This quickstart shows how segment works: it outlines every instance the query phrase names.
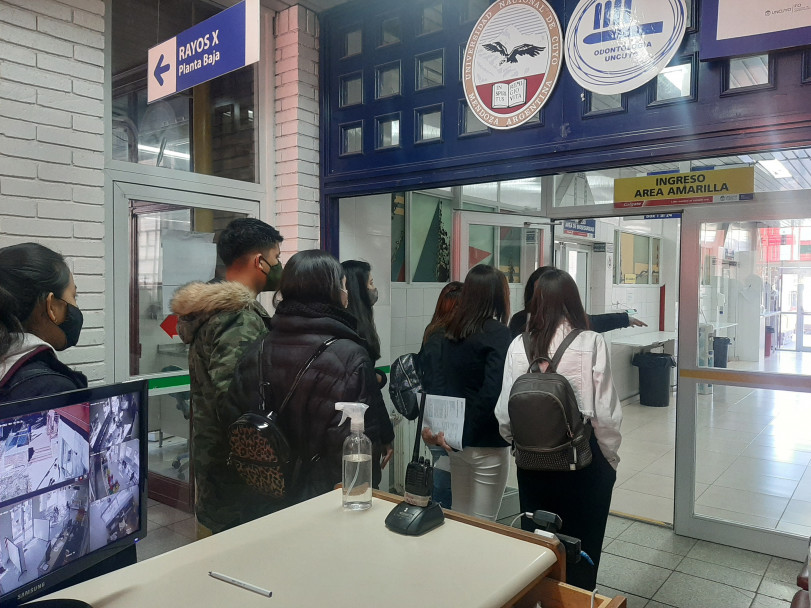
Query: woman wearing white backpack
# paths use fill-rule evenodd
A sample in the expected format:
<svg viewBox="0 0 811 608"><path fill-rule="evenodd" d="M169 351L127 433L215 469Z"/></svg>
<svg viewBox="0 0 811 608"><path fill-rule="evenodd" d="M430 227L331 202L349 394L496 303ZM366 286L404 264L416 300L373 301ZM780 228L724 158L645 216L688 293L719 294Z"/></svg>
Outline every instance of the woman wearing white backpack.
<svg viewBox="0 0 811 608"><path fill-rule="evenodd" d="M558 514L563 522L560 532L581 539L583 551L590 556L593 566L583 559L578 563L567 565L567 583L590 590L595 588L601 550L619 458L617 454L621 439L619 430L622 418L620 402L612 381L607 345L601 335L588 330L588 321L575 282L569 274L559 269L553 269L539 276L529 308L530 316L527 327L532 361L541 356L552 359L558 347L573 329L582 330L564 352L556 371L567 379L573 388L579 410L589 421L593 429L591 441L592 462L582 469L571 471L545 471L517 468L521 513L543 510ZM524 345L523 336L519 335L509 346L504 369L502 389L495 411L502 437L512 444L513 435L508 408L511 388L516 379L527 372L530 364ZM523 518L522 527L531 531L535 527L530 519Z"/></svg>

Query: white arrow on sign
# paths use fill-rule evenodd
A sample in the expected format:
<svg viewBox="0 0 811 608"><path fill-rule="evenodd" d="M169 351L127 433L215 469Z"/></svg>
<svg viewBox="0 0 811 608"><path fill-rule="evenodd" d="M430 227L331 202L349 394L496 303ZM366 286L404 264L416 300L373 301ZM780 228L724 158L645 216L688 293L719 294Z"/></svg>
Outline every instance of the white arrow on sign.
<svg viewBox="0 0 811 608"><path fill-rule="evenodd" d="M148 102L163 98L176 92L177 88L176 82L177 70L177 53L176 36L148 50L149 51L147 75L149 81L148 92Z"/></svg>

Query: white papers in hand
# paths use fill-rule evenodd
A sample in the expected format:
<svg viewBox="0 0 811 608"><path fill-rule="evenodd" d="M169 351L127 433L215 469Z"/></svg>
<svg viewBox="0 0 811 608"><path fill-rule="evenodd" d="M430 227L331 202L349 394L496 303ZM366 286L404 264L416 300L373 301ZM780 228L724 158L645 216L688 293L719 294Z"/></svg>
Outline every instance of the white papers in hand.
<svg viewBox="0 0 811 608"><path fill-rule="evenodd" d="M432 395L428 394L426 398L425 411L423 422L423 428L428 427L434 435L444 431L444 438L448 445L457 450L463 450L462 441L465 413L465 399L461 398Z"/></svg>

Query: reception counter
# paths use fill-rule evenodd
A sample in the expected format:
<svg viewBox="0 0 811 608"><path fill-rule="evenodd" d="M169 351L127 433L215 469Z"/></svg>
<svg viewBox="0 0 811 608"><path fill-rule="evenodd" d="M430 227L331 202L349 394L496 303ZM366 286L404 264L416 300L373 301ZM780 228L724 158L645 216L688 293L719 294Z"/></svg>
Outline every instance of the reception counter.
<svg viewBox="0 0 811 608"><path fill-rule="evenodd" d="M383 521L399 497L375 492L372 508L364 512L342 511L340 489L282 511L49 596L84 600L96 608L142 608L146 606L230 606L270 608L274 606L324 606L352 608L378 606L410 608L421 605L485 608L509 607L534 608L539 600L545 608L589 608L592 594L559 582L565 575L565 563L559 543L515 529L446 511L445 524L421 537L404 537L386 529ZM273 592L269 598L209 577L212 570ZM623 608L626 604L625 597L608 598L598 595L594 605L600 608Z"/></svg>

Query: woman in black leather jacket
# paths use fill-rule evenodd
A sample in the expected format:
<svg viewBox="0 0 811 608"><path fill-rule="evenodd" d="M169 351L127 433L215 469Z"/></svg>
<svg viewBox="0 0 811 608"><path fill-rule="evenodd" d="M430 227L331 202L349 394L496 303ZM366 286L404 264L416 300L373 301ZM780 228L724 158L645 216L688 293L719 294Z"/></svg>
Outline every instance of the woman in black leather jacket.
<svg viewBox="0 0 811 608"><path fill-rule="evenodd" d="M382 471L391 457L394 432L364 340L357 334L355 318L346 311L347 300L344 270L334 257L320 249L295 253L284 267L270 333L264 338L265 360L270 349L270 364L262 370L265 380L269 382L273 403L277 406L283 401L299 371L320 345L330 338L338 337L312 364L302 379L280 418L280 422L293 451L303 463L302 473L292 484L293 503L330 491L341 481L342 445L349 432L349 421L340 427L341 413L335 410L335 402L362 402L369 406L365 415L365 433L373 443L373 486L378 487ZM242 386L237 390L256 390L256 386L246 388L244 379L258 376L242 363L234 384Z"/></svg>

